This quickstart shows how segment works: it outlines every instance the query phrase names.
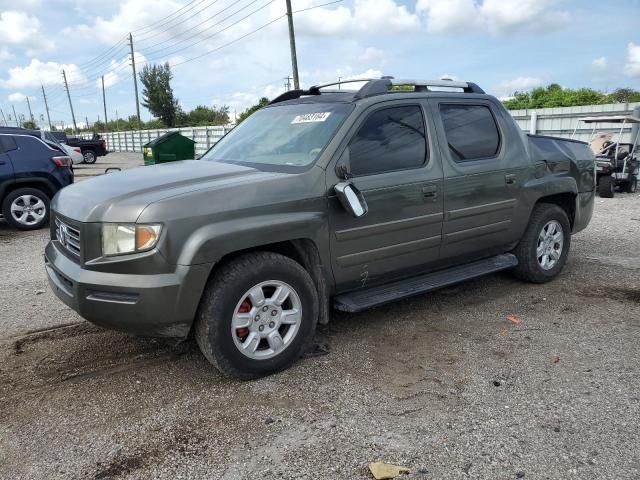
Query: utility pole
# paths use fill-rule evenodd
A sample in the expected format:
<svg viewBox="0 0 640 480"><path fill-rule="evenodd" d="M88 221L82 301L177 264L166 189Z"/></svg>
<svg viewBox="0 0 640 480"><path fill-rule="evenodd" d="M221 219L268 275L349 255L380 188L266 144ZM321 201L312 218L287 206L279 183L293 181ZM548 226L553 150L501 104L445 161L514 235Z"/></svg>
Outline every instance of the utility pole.
<svg viewBox="0 0 640 480"><path fill-rule="evenodd" d="M88 116L85 116L85 127L88 131L89 128L89 125Z"/></svg>
<svg viewBox="0 0 640 480"><path fill-rule="evenodd" d="M294 29L292 8L291 5L291 0L286 0L287 13L290 44L291 58L293 74L294 89L299 90L299 83L298 70L296 49Z"/></svg>
<svg viewBox="0 0 640 480"><path fill-rule="evenodd" d="M3 122L5 126L8 126L8 124L3 111L2 110L1 108L0 110L0 116L2 116Z"/></svg>
<svg viewBox="0 0 640 480"><path fill-rule="evenodd" d="M31 108L29 98L30 97L26 96L26 100L28 105L29 115L30 113L30 118L31 122L34 122L34 119Z"/></svg>
<svg viewBox="0 0 640 480"><path fill-rule="evenodd" d="M105 95L104 76L102 76L102 87L103 99L104 117L105 129L106 131L107 118L106 99Z"/></svg>
<svg viewBox="0 0 640 480"><path fill-rule="evenodd" d="M77 133L78 131L76 123L75 116L71 99L68 86L65 69L62 70L64 81L65 87L70 107L72 118L74 130L74 133Z"/></svg>
<svg viewBox="0 0 640 480"><path fill-rule="evenodd" d="M285 82L285 84L284 85L286 89L286 91L290 91L291 89L291 77L289 76L284 78Z"/></svg>
<svg viewBox="0 0 640 480"><path fill-rule="evenodd" d="M51 119L50 121L50 116L47 99L45 91L43 85L41 85L42 92L45 105L45 106L49 128L50 132L52 130Z"/></svg>
<svg viewBox="0 0 640 480"><path fill-rule="evenodd" d="M16 113L14 105L12 105L13 115L14 113L14 119L16 123L16 126L20 127L20 125L18 117Z"/></svg>
<svg viewBox="0 0 640 480"><path fill-rule="evenodd" d="M133 76L135 92L136 106L138 126L138 131L141 128L140 123L141 123L140 118L140 111L138 93L137 79L135 63L134 50L132 36L129 32L129 40L131 56L131 63L133 72Z"/></svg>
<svg viewBox="0 0 640 480"><path fill-rule="evenodd" d="M116 129L118 132L119 128L119 121L118 112L116 109L115 113L116 113L115 117L116 115Z"/></svg>

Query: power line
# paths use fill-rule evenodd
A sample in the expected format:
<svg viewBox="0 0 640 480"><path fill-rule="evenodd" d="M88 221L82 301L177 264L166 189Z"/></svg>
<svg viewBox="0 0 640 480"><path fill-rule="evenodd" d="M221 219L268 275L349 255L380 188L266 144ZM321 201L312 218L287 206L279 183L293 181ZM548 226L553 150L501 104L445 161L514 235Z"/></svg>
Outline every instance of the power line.
<svg viewBox="0 0 640 480"><path fill-rule="evenodd" d="M197 36L201 35L201 33L222 23L229 18L241 11L247 8L259 0L253 0L252 2L226 17L217 23L206 28L188 37L175 43L181 43ZM202 24L207 22L235 5L236 4L232 3L226 7L210 17L207 18L201 22L191 27L190 30L194 30ZM188 32L189 31L184 31L176 35L158 43L146 48L154 49L161 44L166 43Z"/></svg>
<svg viewBox="0 0 640 480"><path fill-rule="evenodd" d="M159 57L151 58L148 60L155 60L158 58L169 56L184 50L193 46L205 40L207 40L223 32L240 23L258 12L268 6L276 0L271 0L265 4L248 14L224 28L204 37L198 39L197 41L185 46L167 53ZM272 20L269 24L274 22ZM282 17L280 17L275 20L277 20ZM179 65L179 63L175 65Z"/></svg>
<svg viewBox="0 0 640 480"><path fill-rule="evenodd" d="M153 38L166 32L166 30L162 29L149 36L142 36L141 42L143 43L147 41L151 38ZM179 25L180 25L192 19L196 14L194 14L184 19L179 22L172 25L171 26L172 29ZM206 5L203 9L198 11L198 14L202 13L208 8L220 0L213 0L210 4ZM231 3L230 5L225 8L226 9L230 8L235 4ZM182 33L188 32L188 30L181 32ZM194 26L190 28L196 28ZM138 39L138 36L135 37Z"/></svg>
<svg viewBox="0 0 640 480"><path fill-rule="evenodd" d="M293 11L293 13L299 13L318 8L334 4L340 3L344 0L335 0L329 2L317 5L311 6L306 8Z"/></svg>
<svg viewBox="0 0 640 480"><path fill-rule="evenodd" d="M192 1L180 9L164 18L159 20L160 23L153 24L131 32L139 32L143 31L164 26L171 23L174 20L180 17L197 6L206 0L199 0L196 2ZM190 5L192 7L187 8L183 13L177 14L180 10ZM176 17L167 21L162 21L170 17L175 17ZM140 35L144 38L144 33Z"/></svg>
<svg viewBox="0 0 640 480"><path fill-rule="evenodd" d="M215 52L220 50L239 41L260 31L287 16L284 14L266 23L252 31L245 34L233 40L214 49L205 52L201 54L186 60L170 65L173 67L179 66Z"/></svg>

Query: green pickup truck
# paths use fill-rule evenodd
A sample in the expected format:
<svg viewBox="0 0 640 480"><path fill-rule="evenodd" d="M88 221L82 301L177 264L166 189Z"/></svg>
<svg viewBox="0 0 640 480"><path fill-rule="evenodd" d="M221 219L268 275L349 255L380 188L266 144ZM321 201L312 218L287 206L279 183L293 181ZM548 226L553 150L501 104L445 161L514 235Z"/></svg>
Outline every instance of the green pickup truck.
<svg viewBox="0 0 640 480"><path fill-rule="evenodd" d="M586 228L592 215L595 190L594 155L584 142L524 134L500 103L471 82L397 80L385 77L363 82L350 90L345 82L286 92L232 130L199 160L163 164L106 175L65 188L52 201L51 240L46 247L45 264L50 285L62 301L95 324L140 335L185 339L192 333L206 358L228 376L254 378L283 369L296 360L313 338L317 324L329 322L331 308L353 313L507 268L524 281L547 282L558 275L566 262L572 234Z"/></svg>

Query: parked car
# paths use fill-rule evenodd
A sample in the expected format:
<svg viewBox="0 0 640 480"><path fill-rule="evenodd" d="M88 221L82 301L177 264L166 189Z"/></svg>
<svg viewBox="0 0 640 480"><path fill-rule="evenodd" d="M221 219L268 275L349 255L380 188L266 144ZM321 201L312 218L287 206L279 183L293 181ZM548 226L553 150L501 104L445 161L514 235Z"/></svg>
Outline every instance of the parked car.
<svg viewBox="0 0 640 480"><path fill-rule="evenodd" d="M98 157L107 155L109 153L107 149L106 141L98 135L94 135L94 138L89 140L73 137L67 137L66 132L54 131L56 132L51 132L57 139L60 142L67 145L80 148L83 158L84 163L92 164L95 163Z"/></svg>
<svg viewBox="0 0 640 480"><path fill-rule="evenodd" d="M62 188L71 184L74 179L71 159L58 144L42 139L40 131L17 128L0 127L0 202L2 215L9 224L21 230L31 230L43 227L49 220L50 199Z"/></svg>
<svg viewBox="0 0 640 480"><path fill-rule="evenodd" d="M595 196L594 156L585 142L524 134L499 101L471 83L446 81L404 81L387 78L367 81L358 91L347 91L344 82L285 93L240 124L197 161L174 162L102 176L63 190L53 200L54 221L45 254L49 283L60 299L88 320L104 327L150 336L186 338L192 331L205 357L227 375L248 379L275 372L291 364L312 340L317 323L328 323L330 307L349 312L356 312L489 273L507 269L523 280L538 283L554 280L566 262L572 234L585 228L591 219Z"/></svg>
<svg viewBox="0 0 640 480"><path fill-rule="evenodd" d="M39 132L42 139L56 144L57 146L62 148L65 153L70 157L73 165L84 163L84 159L80 147L72 147L60 141L52 132L44 130L40 130L31 132Z"/></svg>

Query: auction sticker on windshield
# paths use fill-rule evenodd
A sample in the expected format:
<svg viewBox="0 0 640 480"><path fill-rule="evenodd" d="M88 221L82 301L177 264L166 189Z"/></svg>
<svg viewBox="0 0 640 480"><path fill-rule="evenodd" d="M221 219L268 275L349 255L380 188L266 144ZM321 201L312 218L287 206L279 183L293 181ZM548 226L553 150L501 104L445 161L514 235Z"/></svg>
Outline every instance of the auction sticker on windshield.
<svg viewBox="0 0 640 480"><path fill-rule="evenodd" d="M324 122L329 116L331 112L318 112L316 113L310 113L306 114L298 115L292 120L291 124L307 123L316 122Z"/></svg>

